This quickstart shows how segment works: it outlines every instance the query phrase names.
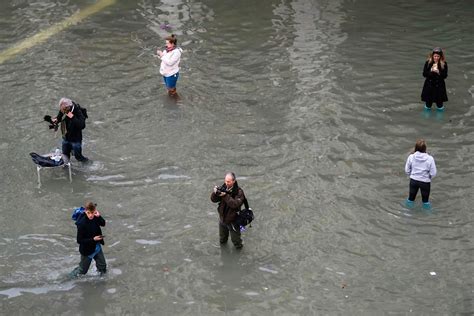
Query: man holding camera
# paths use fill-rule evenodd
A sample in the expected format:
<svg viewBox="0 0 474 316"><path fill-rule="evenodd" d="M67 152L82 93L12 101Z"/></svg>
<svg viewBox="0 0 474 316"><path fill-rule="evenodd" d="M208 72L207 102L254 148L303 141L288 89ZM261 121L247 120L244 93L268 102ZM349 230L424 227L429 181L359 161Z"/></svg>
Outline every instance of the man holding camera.
<svg viewBox="0 0 474 316"><path fill-rule="evenodd" d="M241 249L243 246L241 236L240 227L232 225L237 218L237 214L241 209L242 204L244 203L245 197L243 190L239 187L234 173L230 172L225 175L224 184L220 187L215 186L211 195L211 201L215 203L219 203L218 207L219 219L219 231L220 243L223 244L227 243L228 237L230 232L231 239L236 249Z"/></svg>
<svg viewBox="0 0 474 316"><path fill-rule="evenodd" d="M63 138L62 147L62 153L70 160L70 156L72 150L77 161L87 162L89 158L82 156L82 131L85 127L86 112L76 103L70 99L66 98L61 98L59 105L60 108L57 117L52 119L53 125L61 123L61 130Z"/></svg>

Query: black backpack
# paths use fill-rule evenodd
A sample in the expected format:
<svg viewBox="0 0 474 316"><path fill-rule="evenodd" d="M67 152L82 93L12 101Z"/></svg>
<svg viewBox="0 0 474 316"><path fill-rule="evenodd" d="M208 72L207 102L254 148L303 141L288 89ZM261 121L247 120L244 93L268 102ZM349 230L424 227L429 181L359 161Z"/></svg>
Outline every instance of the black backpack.
<svg viewBox="0 0 474 316"><path fill-rule="evenodd" d="M55 167L60 166L64 164L64 161L62 157L59 161L56 161L50 158L51 157L46 157L33 152L31 152L30 155L34 163L42 167Z"/></svg>
<svg viewBox="0 0 474 316"><path fill-rule="evenodd" d="M73 101L73 103L75 106L79 106L79 107L85 119L87 119L88 118L87 109L81 106L80 106L81 105Z"/></svg>
<svg viewBox="0 0 474 316"><path fill-rule="evenodd" d="M250 208L248 202L246 198L244 198L244 203L245 209L239 211L239 212L236 219L232 224L237 227L241 226L244 227L252 222L254 218L253 210Z"/></svg>

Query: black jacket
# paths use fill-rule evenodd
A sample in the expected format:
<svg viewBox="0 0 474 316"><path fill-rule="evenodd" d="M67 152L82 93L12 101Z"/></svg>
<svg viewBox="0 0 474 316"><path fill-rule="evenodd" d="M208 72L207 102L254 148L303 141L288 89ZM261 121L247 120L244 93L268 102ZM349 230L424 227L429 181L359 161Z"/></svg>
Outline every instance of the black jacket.
<svg viewBox="0 0 474 316"><path fill-rule="evenodd" d="M73 113L74 115L72 119L67 116L60 111L57 116L58 122L61 122L61 129L63 133L63 137L66 141L73 142L82 142L82 130L86 127L85 121L86 117L85 117L81 108L79 104L73 102L74 106Z"/></svg>
<svg viewBox="0 0 474 316"><path fill-rule="evenodd" d="M421 100L425 102L436 103L440 103L448 101L445 83L444 79L446 79L448 75L448 66L446 62L445 65L443 69L442 69L440 64L438 63L439 74L430 71L433 64L426 61L423 70L423 76L426 78L424 84L423 89L421 95Z"/></svg>
<svg viewBox="0 0 474 316"><path fill-rule="evenodd" d="M224 195L223 197L216 195L213 191L210 198L213 203L219 203L218 207L218 211L221 223L230 224L235 221L237 217L237 212L241 211L241 207L244 202L245 196L243 191L238 185L236 181L232 189L232 193Z"/></svg>
<svg viewBox="0 0 474 316"><path fill-rule="evenodd" d="M93 253L95 249L97 242L100 242L104 246L104 240L97 241L92 240L95 236L102 235L101 227L105 226L106 222L103 216L95 217L91 220L89 220L86 214L83 214L76 224L77 226L77 242L79 245L79 251L82 255L87 256Z"/></svg>

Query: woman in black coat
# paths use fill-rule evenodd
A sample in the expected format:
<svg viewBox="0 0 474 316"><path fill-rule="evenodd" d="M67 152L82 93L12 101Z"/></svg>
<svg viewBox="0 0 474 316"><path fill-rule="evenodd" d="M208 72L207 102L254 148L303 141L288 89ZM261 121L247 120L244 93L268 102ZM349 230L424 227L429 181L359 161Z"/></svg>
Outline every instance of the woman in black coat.
<svg viewBox="0 0 474 316"><path fill-rule="evenodd" d="M421 100L425 102L425 109L431 109L433 103L436 103L437 109L441 111L444 110L443 102L448 101L445 82L444 79L446 79L448 74L448 66L443 51L438 47L433 49L424 65L423 72L423 76L426 78L424 84L421 96Z"/></svg>

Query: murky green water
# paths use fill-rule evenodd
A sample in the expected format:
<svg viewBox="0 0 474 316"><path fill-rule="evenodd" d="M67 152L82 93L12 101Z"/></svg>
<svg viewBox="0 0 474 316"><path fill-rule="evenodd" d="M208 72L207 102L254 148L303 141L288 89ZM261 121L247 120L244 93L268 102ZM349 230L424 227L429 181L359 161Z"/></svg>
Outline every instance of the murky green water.
<svg viewBox="0 0 474 316"><path fill-rule="evenodd" d="M173 1L124 1L116 3L0 65L0 83L2 127L0 134L1 179L0 236L0 305L2 314L290 315L411 313L418 315L474 313L473 280L472 153L474 149L473 106L474 47L472 3L467 0L438 3L404 1ZM72 185L64 170L42 170L40 187L28 152L48 152L60 143L59 135L50 132L41 117L55 113L61 96L69 96L89 109L83 152L95 162L86 168L74 164ZM0 2L0 51L90 5L93 1L17 1ZM234 170L258 217L244 236L244 251L219 247L216 209L209 199L211 188L222 181L225 171ZM90 199L95 200L107 221L105 253L111 273L101 280L92 272L82 280L70 281L65 276L79 261L71 209ZM403 170L407 154L418 137L424 137L440 171L432 186L432 213L403 208L409 185ZM426 55L433 46L444 47L449 65L447 110L443 113L424 113L419 98L423 81L421 73ZM152 54L163 45L163 22L171 25L183 50L179 103L168 100L159 75L159 62Z"/></svg>

